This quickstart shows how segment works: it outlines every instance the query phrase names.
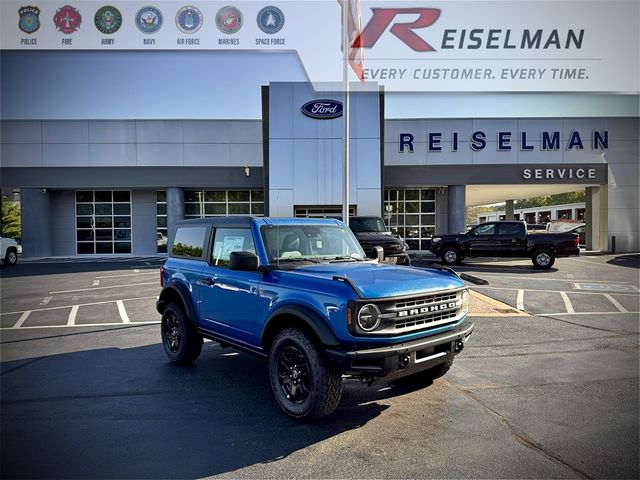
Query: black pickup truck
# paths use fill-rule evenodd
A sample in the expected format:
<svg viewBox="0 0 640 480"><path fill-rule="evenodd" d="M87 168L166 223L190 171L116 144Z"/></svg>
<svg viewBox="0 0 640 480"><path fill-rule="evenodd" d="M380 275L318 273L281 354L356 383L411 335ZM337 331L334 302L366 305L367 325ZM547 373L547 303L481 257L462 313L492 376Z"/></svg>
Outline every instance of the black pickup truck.
<svg viewBox="0 0 640 480"><path fill-rule="evenodd" d="M401 265L410 265L410 260L407 251L408 247L406 243L397 233L388 230L382 218L374 216L358 216L349 218L349 226L360 244L369 258L376 258L376 252L375 247L382 247L384 252L384 262Z"/></svg>
<svg viewBox="0 0 640 480"><path fill-rule="evenodd" d="M526 222L508 222L502 221L481 223L465 233L457 234L437 235L432 238L430 250L441 258L443 263L449 265L458 264L466 257L504 257L531 258L535 268L548 269L553 265L557 257L566 257L572 255L579 255L579 235L569 233L556 233L552 234L542 233L527 234Z"/></svg>

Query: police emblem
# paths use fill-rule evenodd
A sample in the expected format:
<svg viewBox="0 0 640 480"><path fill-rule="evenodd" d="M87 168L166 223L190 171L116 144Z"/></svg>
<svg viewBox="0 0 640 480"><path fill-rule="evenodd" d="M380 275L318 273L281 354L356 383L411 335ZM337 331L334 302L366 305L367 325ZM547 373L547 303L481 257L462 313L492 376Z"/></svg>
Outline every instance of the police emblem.
<svg viewBox="0 0 640 480"><path fill-rule="evenodd" d="M201 27L203 23L203 16L200 10L193 6L187 6L181 8L176 15L176 25L183 33L192 34L198 31Z"/></svg>
<svg viewBox="0 0 640 480"><path fill-rule="evenodd" d="M157 32L161 28L163 19L160 11L154 7L147 6L140 9L136 15L136 25L141 32L151 34Z"/></svg>
<svg viewBox="0 0 640 480"><path fill-rule="evenodd" d="M57 30L65 34L71 34L79 30L82 20L79 10L71 6L67 5L56 10L53 20Z"/></svg>
<svg viewBox="0 0 640 480"><path fill-rule="evenodd" d="M94 17L94 22L97 29L104 34L113 34L122 26L122 16L119 10L112 6L104 6L97 11Z"/></svg>
<svg viewBox="0 0 640 480"><path fill-rule="evenodd" d="M22 7L18 10L19 17L18 26L20 30L28 34L31 34L35 32L39 29L40 25L39 17L40 11L39 7L28 6Z"/></svg>
<svg viewBox="0 0 640 480"><path fill-rule="evenodd" d="M281 10L274 6L267 6L258 12L257 22L260 29L265 33L270 34L274 34L281 30L284 24L284 16Z"/></svg>
<svg viewBox="0 0 640 480"><path fill-rule="evenodd" d="M226 34L232 34L238 32L242 26L243 22L243 16L239 9L231 6L226 6L219 10L216 16L216 23L219 30Z"/></svg>

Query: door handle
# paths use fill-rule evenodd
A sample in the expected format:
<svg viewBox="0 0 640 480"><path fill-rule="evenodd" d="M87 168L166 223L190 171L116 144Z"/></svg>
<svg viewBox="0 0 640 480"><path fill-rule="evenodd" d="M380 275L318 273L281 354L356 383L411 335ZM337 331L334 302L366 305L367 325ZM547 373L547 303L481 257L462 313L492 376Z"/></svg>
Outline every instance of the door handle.
<svg viewBox="0 0 640 480"><path fill-rule="evenodd" d="M216 282L215 283L215 279L211 278L206 278L199 281L200 284L206 286L214 286Z"/></svg>

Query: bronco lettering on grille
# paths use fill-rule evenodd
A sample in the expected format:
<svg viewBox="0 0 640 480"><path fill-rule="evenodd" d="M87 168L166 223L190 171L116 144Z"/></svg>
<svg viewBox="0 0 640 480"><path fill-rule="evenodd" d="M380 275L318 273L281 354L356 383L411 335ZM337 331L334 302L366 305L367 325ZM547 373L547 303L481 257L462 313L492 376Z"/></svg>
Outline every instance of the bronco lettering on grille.
<svg viewBox="0 0 640 480"><path fill-rule="evenodd" d="M417 308L406 310L401 311L397 313L397 317L403 317L416 315L421 314L436 312L449 309L454 309L458 307L458 304L455 302L450 302L448 303L444 303L437 305L433 305L425 307Z"/></svg>

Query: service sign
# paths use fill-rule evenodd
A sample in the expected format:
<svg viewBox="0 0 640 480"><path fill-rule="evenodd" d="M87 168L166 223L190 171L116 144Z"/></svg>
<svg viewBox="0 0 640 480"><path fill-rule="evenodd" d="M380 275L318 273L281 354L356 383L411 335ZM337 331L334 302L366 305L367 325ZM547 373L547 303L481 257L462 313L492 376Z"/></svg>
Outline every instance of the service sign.
<svg viewBox="0 0 640 480"><path fill-rule="evenodd" d="M346 0L354 17L348 52L350 81L375 82L392 91L537 92L602 92L639 93L640 2L636 0L571 0L437 1L431 2ZM196 1L187 2L115 0L108 2L86 0L74 2L45 0L22 1L4 0L0 3L2 49L23 50L245 50L268 52L282 50L296 51L311 82L343 82L343 55L341 47L341 3L335 0L311 0L262 2L239 0L234 2Z"/></svg>

